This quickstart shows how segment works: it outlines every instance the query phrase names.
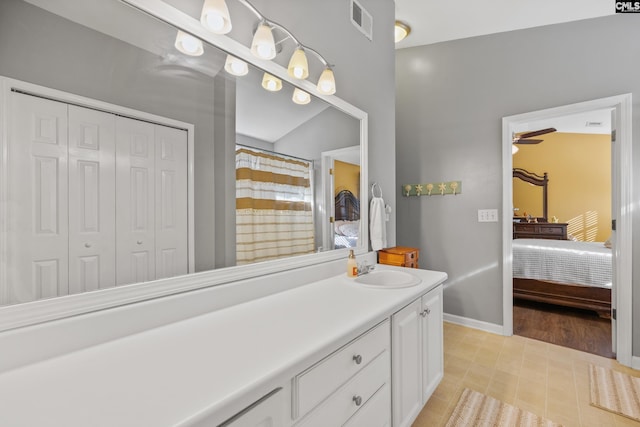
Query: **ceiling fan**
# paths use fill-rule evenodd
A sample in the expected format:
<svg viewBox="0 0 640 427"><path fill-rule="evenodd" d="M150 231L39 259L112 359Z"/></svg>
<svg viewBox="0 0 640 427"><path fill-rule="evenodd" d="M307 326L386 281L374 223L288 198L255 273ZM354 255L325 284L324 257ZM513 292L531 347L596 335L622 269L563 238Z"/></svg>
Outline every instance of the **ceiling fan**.
<svg viewBox="0 0 640 427"><path fill-rule="evenodd" d="M543 141L542 139L531 139L531 138L555 132L558 130L554 128L546 128L540 130L525 132L518 135L514 135L513 140L513 144L537 144Z"/></svg>

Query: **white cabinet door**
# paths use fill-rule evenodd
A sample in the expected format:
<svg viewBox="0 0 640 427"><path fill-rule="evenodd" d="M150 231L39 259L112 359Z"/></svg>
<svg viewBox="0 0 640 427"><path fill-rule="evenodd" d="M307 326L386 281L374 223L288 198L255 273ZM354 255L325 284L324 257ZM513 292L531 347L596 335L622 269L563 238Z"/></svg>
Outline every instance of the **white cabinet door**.
<svg viewBox="0 0 640 427"><path fill-rule="evenodd" d="M188 221L187 162L187 131L163 126L155 125L155 134L156 157L155 166L155 194L156 230L155 234L156 250L156 278L171 277L188 273L188 234L187 225Z"/></svg>
<svg viewBox="0 0 640 427"><path fill-rule="evenodd" d="M430 398L441 380L443 376L443 320L442 297L442 287L441 286L422 297L422 310L423 320L422 327L423 331L422 336L423 341L422 348L422 360L423 366L422 370L423 396L422 398L423 404Z"/></svg>
<svg viewBox="0 0 640 427"><path fill-rule="evenodd" d="M392 397L393 407L392 414L394 427L402 427L410 425L423 407L421 382L422 378L421 343L422 302L418 299L392 316Z"/></svg>
<svg viewBox="0 0 640 427"><path fill-rule="evenodd" d="M69 148L68 152L69 170L69 293L81 293L115 286L115 273L116 269L115 256L116 249L115 212L115 115L95 110L69 105Z"/></svg>
<svg viewBox="0 0 640 427"><path fill-rule="evenodd" d="M117 286L151 280L155 278L155 175L154 171L155 155L154 124L117 116L116 121L116 229L117 240L116 245Z"/></svg>
<svg viewBox="0 0 640 427"><path fill-rule="evenodd" d="M66 104L33 96L12 92L10 96L9 139L7 150L7 259L8 269L5 286L11 286L5 293L5 303L19 303L68 294L68 214L67 113Z"/></svg>

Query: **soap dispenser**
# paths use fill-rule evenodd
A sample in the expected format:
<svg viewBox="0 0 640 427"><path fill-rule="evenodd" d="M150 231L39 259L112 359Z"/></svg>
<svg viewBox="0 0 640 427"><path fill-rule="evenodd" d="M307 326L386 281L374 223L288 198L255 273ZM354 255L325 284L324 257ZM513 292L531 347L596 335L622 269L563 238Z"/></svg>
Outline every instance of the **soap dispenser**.
<svg viewBox="0 0 640 427"><path fill-rule="evenodd" d="M349 253L347 265L347 276L350 277L356 277L358 273L356 258L353 250L351 249Z"/></svg>

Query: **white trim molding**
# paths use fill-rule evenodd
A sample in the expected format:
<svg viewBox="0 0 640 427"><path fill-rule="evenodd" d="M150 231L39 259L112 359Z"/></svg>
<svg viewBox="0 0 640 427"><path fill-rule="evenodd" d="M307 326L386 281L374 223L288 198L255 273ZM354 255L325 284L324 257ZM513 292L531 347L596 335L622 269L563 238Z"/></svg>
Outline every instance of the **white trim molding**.
<svg viewBox="0 0 640 427"><path fill-rule="evenodd" d="M491 323L451 314L445 313L444 312L443 317L444 321L455 324L480 330L487 332L492 333L499 335L503 335L503 326L501 325Z"/></svg>

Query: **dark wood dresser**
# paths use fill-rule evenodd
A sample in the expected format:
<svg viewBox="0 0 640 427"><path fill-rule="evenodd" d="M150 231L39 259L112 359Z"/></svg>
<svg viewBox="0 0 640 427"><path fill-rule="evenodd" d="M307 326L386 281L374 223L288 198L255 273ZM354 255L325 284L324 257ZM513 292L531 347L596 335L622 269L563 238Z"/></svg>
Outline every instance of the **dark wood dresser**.
<svg viewBox="0 0 640 427"><path fill-rule="evenodd" d="M561 240L567 240L567 223L539 223L513 222L513 239L524 238L550 239Z"/></svg>
<svg viewBox="0 0 640 427"><path fill-rule="evenodd" d="M418 268L419 249L415 248L396 246L397 247L386 248L378 251L378 263L383 264L413 268Z"/></svg>

